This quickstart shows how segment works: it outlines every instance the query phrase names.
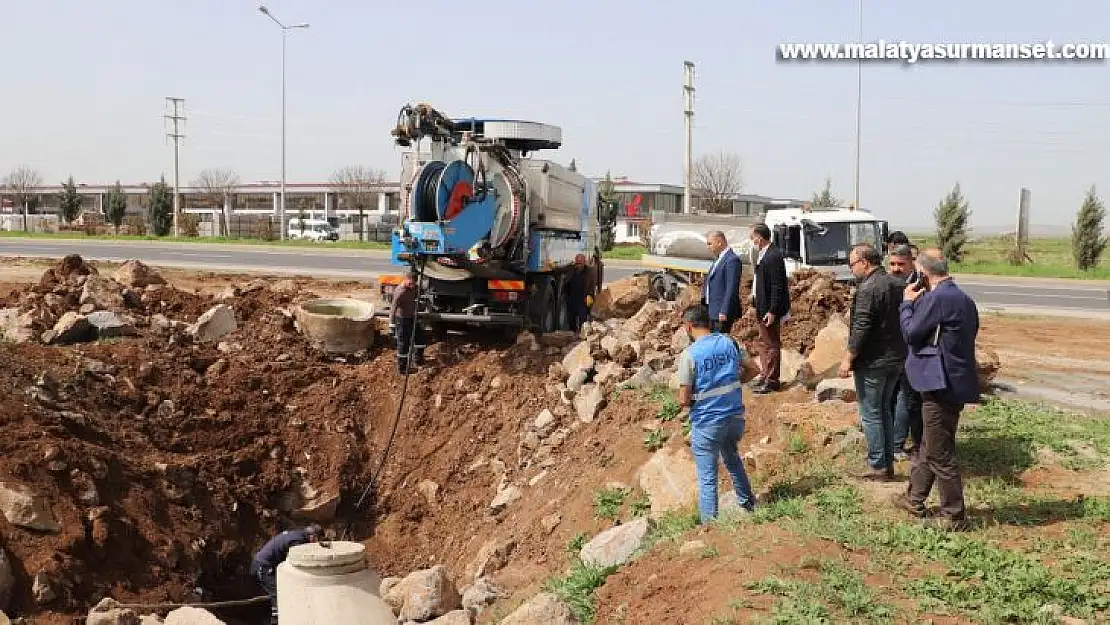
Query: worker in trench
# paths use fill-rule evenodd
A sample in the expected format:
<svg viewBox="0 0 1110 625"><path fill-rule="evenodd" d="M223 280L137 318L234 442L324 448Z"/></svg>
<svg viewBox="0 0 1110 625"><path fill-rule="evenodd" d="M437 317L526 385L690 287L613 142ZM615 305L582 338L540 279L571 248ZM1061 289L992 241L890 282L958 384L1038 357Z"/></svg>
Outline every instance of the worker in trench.
<svg viewBox="0 0 1110 625"><path fill-rule="evenodd" d="M301 529L287 530L282 532L268 541L255 555L250 566L250 575L255 578L266 593L270 597L271 611L271 623L278 623L277 599L277 585L276 572L279 565L287 558L289 551L293 546L315 542L319 541L323 536L323 529L318 525L314 524Z"/></svg>
<svg viewBox="0 0 1110 625"><path fill-rule="evenodd" d="M394 291L390 315L390 329L395 337L398 369L402 375L410 373L410 365L421 366L424 360L425 339L423 329L417 323L416 315L418 306L416 278L413 269L407 269L402 284Z"/></svg>

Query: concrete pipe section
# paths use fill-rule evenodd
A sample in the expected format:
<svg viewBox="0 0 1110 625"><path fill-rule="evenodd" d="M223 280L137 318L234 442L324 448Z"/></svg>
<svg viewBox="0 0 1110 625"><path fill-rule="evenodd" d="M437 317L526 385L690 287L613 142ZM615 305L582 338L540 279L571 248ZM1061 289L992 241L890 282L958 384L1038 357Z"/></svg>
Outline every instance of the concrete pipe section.
<svg viewBox="0 0 1110 625"><path fill-rule="evenodd" d="M329 353L352 353L367 349L373 345L376 329L373 304L361 300L343 298L339 299L315 299L298 304L294 310L294 316L298 329L320 348Z"/></svg>
<svg viewBox="0 0 1110 625"><path fill-rule="evenodd" d="M379 596L380 578L366 563L365 548L361 543L347 541L332 541L299 545L291 548L287 558L277 569L277 602L281 625L336 625L343 624L376 625L395 625L396 618L391 610Z"/></svg>

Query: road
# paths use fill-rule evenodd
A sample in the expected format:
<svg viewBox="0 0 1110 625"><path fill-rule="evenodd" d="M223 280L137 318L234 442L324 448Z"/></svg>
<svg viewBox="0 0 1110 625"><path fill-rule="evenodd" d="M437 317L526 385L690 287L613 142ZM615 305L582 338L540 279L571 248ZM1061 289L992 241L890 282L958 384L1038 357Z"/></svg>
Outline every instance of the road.
<svg viewBox="0 0 1110 625"><path fill-rule="evenodd" d="M77 240L0 238L0 257L56 258L69 254L79 254L90 260L120 262L134 257L152 265L212 271L307 275L317 277L368 279L384 272L395 271L386 252L375 250L300 248L268 246L172 243L137 241L87 241ZM1083 283L1074 281L997 278L986 276L961 276L958 281L985 311L1110 319L1110 287L1105 283ZM606 277L612 281L644 270L636 262L611 260L606 266Z"/></svg>

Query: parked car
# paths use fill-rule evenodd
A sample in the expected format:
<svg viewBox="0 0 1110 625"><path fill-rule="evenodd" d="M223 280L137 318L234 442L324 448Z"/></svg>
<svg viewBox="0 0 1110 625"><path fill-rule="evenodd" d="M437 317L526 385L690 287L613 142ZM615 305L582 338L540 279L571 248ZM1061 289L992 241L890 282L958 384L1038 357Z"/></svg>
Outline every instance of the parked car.
<svg viewBox="0 0 1110 625"><path fill-rule="evenodd" d="M287 237L292 240L300 239L318 241L337 241L339 238L339 232L325 220L315 219L303 219L297 218L290 220L287 233Z"/></svg>

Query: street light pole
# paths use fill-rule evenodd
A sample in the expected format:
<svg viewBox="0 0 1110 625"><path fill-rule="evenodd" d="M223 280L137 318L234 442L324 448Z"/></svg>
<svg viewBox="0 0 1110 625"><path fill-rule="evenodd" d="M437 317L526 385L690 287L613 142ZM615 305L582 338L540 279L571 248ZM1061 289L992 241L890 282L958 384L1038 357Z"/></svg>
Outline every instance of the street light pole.
<svg viewBox="0 0 1110 625"><path fill-rule="evenodd" d="M286 237L285 217L286 211L286 47L287 35L290 30L308 28L310 24L304 23L287 26L271 13L265 5L261 5L258 10L268 17L278 25L281 30L282 39L281 56L281 174L279 208L279 220L280 240L284 241Z"/></svg>
<svg viewBox="0 0 1110 625"><path fill-rule="evenodd" d="M854 198L853 209L860 209L860 179L861 157L861 114L862 92L862 55L857 61L857 89L855 135L856 147L854 181ZM862 45L863 33L863 0L858 0L858 32L857 41Z"/></svg>

